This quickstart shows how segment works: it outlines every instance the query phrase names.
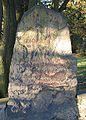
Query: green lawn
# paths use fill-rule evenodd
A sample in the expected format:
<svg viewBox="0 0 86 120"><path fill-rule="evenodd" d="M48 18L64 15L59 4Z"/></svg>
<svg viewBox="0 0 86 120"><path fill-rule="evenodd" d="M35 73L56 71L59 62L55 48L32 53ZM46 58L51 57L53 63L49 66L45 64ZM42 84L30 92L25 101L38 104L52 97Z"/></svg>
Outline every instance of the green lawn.
<svg viewBox="0 0 86 120"><path fill-rule="evenodd" d="M86 89L86 56L84 57L77 57L77 77L79 85L78 83L78 89Z"/></svg>

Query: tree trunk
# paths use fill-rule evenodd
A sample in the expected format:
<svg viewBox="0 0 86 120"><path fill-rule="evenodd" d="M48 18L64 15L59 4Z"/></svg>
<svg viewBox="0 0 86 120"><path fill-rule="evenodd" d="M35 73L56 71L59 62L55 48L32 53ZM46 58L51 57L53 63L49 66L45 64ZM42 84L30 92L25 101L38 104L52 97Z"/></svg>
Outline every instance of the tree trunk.
<svg viewBox="0 0 86 120"><path fill-rule="evenodd" d="M16 9L16 15L17 23L19 23L24 12L24 8L23 4L24 6L24 2L25 1L21 0L21 2L19 1L15 1Z"/></svg>
<svg viewBox="0 0 86 120"><path fill-rule="evenodd" d="M2 1L0 0L0 97L4 97L5 95L5 90L4 92L5 88L5 83L4 70L4 64L3 59L4 45L4 41L3 43L1 34L2 30L2 18L3 12Z"/></svg>
<svg viewBox="0 0 86 120"><path fill-rule="evenodd" d="M15 18L16 14L15 13L14 0L3 0L3 7L4 11L3 9L4 24L3 37L5 44L4 54L3 58L4 62L4 69L5 83L5 89L6 87L5 92L7 95L8 90L9 76L9 72L11 60L13 48L15 40L16 30L16 16Z"/></svg>
<svg viewBox="0 0 86 120"><path fill-rule="evenodd" d="M2 25L2 12L3 14L2 10L3 12L2 1L0 0L0 40L1 38Z"/></svg>
<svg viewBox="0 0 86 120"><path fill-rule="evenodd" d="M64 0L64 1L60 7L60 4L61 0L52 0L52 6L53 4L52 8L57 11L61 12L66 9L66 7L67 3L71 0Z"/></svg>
<svg viewBox="0 0 86 120"><path fill-rule="evenodd" d="M54 10L58 10L59 4L59 0L52 0L53 8Z"/></svg>
<svg viewBox="0 0 86 120"><path fill-rule="evenodd" d="M9 9L9 0L3 0L3 12L4 22L3 29L4 27L3 32L3 38L5 43L7 43L5 42L9 40L10 32L10 16L9 12L10 14Z"/></svg>
<svg viewBox="0 0 86 120"><path fill-rule="evenodd" d="M7 78L7 66L6 53L6 46L7 40L9 45L10 31L10 13L9 4L9 0L3 0L3 16L4 20L3 29L3 40L5 44L4 51L3 49L4 53L3 55L4 67L4 75L5 79L4 77L5 87L5 96L7 96L8 86L9 80Z"/></svg>
<svg viewBox="0 0 86 120"><path fill-rule="evenodd" d="M70 0L65 0L61 6L58 11L61 12L66 9L66 6Z"/></svg>
<svg viewBox="0 0 86 120"><path fill-rule="evenodd" d="M14 43L15 43L16 29L16 16L15 7L14 0L3 0L4 12L4 36L5 44L4 59L3 57L4 61L4 68L5 82L6 94L8 92L8 88L9 78L9 74L11 59L13 51Z"/></svg>
<svg viewBox="0 0 86 120"><path fill-rule="evenodd" d="M10 63L11 63L11 59L13 51L14 43L15 43L16 29L16 16L15 7L14 0L9 0L9 4L10 8L9 6L10 20L10 35L8 41L6 41L6 59L8 71L9 71Z"/></svg>

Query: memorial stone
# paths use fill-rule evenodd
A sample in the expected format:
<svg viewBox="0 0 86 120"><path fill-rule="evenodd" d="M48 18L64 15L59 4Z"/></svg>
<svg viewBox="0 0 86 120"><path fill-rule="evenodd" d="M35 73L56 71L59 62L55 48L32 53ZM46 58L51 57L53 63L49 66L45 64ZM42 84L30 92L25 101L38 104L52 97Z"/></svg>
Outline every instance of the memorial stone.
<svg viewBox="0 0 86 120"><path fill-rule="evenodd" d="M21 120L19 119L26 120L77 120L77 116L76 97L75 99L76 93L76 88L77 84L76 75L76 60L72 54L71 48L71 44L69 31L66 19L65 18L61 13L59 13L40 5L39 6L35 5L32 9L27 11L23 16L18 26L17 32L16 35L16 40L13 53L11 65L10 69L9 82L9 94L10 100L8 103L8 112L9 120Z"/></svg>

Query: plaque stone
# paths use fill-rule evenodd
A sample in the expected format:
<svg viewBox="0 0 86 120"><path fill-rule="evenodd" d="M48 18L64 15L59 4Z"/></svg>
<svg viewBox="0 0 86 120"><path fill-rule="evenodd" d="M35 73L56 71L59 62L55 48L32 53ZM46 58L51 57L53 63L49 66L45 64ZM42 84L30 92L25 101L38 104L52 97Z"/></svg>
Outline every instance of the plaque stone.
<svg viewBox="0 0 86 120"><path fill-rule="evenodd" d="M16 40L13 53L9 77L9 94L10 100L8 103L8 115L10 120L21 120L19 119L26 120L77 120L77 116L76 99L75 100L76 92L77 81L76 78L76 60L72 54L71 50L71 46L69 30L67 24L67 22L64 16L50 9L46 8L43 6L35 6L24 14L18 26L17 32L16 35Z"/></svg>

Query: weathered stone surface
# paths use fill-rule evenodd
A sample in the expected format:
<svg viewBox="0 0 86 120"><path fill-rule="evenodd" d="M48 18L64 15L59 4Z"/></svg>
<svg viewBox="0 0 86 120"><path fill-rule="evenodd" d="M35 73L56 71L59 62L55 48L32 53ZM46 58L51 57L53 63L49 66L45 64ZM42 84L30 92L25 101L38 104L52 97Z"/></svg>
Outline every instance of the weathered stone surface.
<svg viewBox="0 0 86 120"><path fill-rule="evenodd" d="M6 109L6 104L4 103L0 103L0 120L7 120L6 112L5 107Z"/></svg>
<svg viewBox="0 0 86 120"><path fill-rule="evenodd" d="M22 119L33 120L49 120L53 118L55 116L60 119L69 120L77 120L76 106L75 102L76 103L75 99L77 82L76 77L76 61L72 54L71 49L71 44L70 39L69 32L65 18L59 13L57 13L53 11L42 6L35 6L31 11L27 11L22 18L17 30L16 40L14 48L12 60L10 69L9 82L9 96L12 100L8 102L8 116L11 112L12 116L8 118L10 119L10 120L16 117L14 113L16 112L17 114L17 118L18 120ZM26 116L26 118L23 117ZM20 117L21 114L21 119Z"/></svg>
<svg viewBox="0 0 86 120"><path fill-rule="evenodd" d="M77 103L79 111L79 120L86 120L86 93L82 94L81 94L77 96Z"/></svg>

